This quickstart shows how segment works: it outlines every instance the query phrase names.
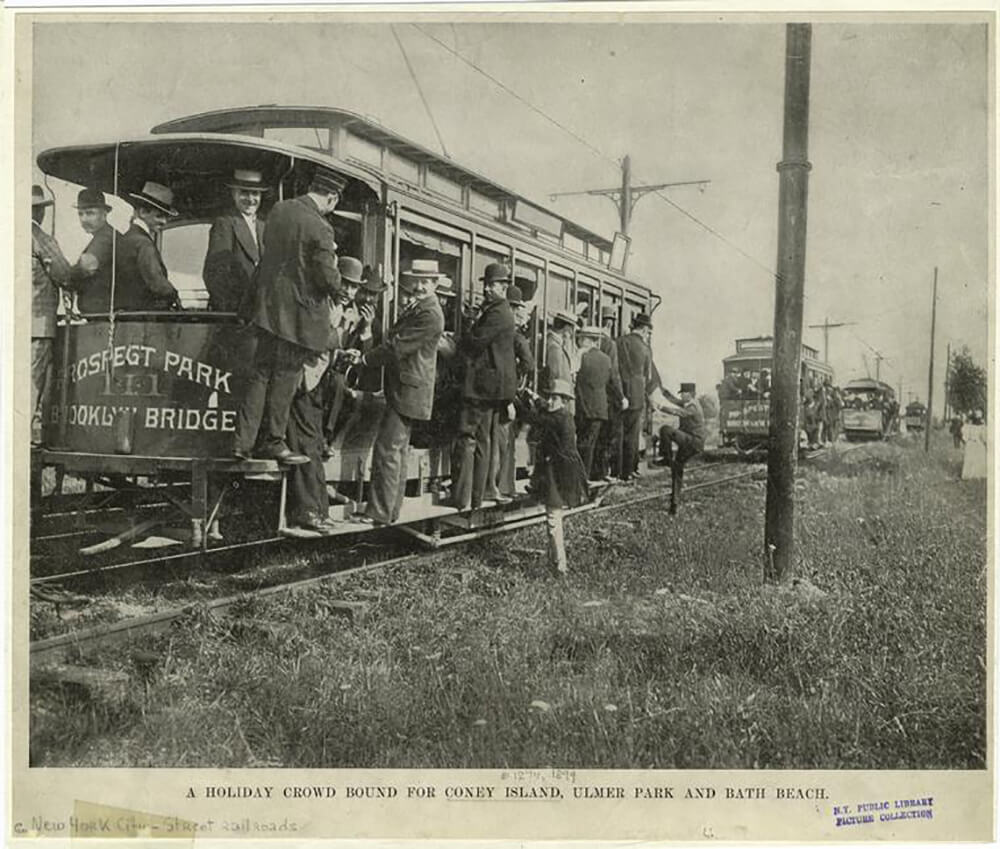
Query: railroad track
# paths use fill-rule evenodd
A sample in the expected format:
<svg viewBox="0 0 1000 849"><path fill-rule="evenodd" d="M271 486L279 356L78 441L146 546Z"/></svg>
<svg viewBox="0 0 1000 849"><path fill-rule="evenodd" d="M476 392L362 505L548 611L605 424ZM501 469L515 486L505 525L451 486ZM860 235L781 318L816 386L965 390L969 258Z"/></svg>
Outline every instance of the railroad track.
<svg viewBox="0 0 1000 849"><path fill-rule="evenodd" d="M376 570L389 570L423 561L437 554L435 549L408 552L369 563L365 557L360 564L337 568L315 575L208 600L185 604L146 615L123 620L107 625L71 632L31 642L30 661L33 666L57 661L71 651L86 653L97 648L133 640L137 637L164 632L176 621L197 610L205 611L212 615L223 616L236 604L244 602L249 597L266 598L283 593L292 593L344 580L352 576ZM584 513L594 515L667 498L670 494L670 487L657 487L654 491L638 492L633 496L603 503L604 494L596 502L568 511L567 517ZM688 474L699 476L684 485L686 494L759 475L758 468L704 480L698 479L706 470L730 464L727 460L689 465ZM520 529L544 522L543 514L505 525L482 529L473 534L477 539ZM290 542L285 536L210 549L211 553L231 552L270 543ZM197 552L184 552L171 555L162 555L144 562L160 562L189 558ZM830 453L830 447L806 453L804 459L812 460ZM84 570L64 574L63 578L90 573ZM120 564L97 569L119 569L131 564ZM41 584L53 582L57 575L37 581ZM839 453L847 453L863 446L856 444Z"/></svg>
<svg viewBox="0 0 1000 849"><path fill-rule="evenodd" d="M426 560L436 554L436 550L418 550L369 562L363 553L353 552L354 565L344 565L345 558L338 552L322 573L220 597L186 604L105 625L70 632L31 642L29 654L32 665L56 662L71 651L86 653L97 648L133 640L138 636L163 632L174 622L196 610L207 611L213 615L224 616L232 606L250 596L261 598L336 582L364 572L383 569L392 569ZM38 601L56 603L64 589L62 585L53 587L60 578L64 585L68 579L105 574L107 570L120 570L138 565L160 564L192 557L198 552L179 552L145 560L74 571L32 580L32 588ZM655 491L639 492L633 496L605 503L601 499L565 513L570 517L581 513L598 514L669 497L669 488L657 487ZM544 522L544 514L503 525L479 530L473 536L482 538L525 528ZM707 480L694 479L684 487L686 493L749 477L759 472L755 469ZM285 537L274 538L209 549L212 554L243 550L267 543L292 542ZM719 462L695 464L689 467L690 475L701 475L706 470L726 464ZM67 606L73 606L73 597L68 594Z"/></svg>

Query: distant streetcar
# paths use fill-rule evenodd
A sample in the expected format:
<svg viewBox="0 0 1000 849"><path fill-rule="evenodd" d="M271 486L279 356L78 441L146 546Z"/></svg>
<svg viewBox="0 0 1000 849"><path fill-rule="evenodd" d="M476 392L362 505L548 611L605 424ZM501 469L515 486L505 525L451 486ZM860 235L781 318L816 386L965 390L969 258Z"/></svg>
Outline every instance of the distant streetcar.
<svg viewBox="0 0 1000 849"><path fill-rule="evenodd" d="M907 405L905 412L905 422L907 431L919 432L924 430L926 423L927 412L926 407L922 402L914 401Z"/></svg>
<svg viewBox="0 0 1000 849"><path fill-rule="evenodd" d="M719 417L722 445L734 445L744 450L765 445L768 439L771 378L773 371L772 357L773 339L769 336L736 339L736 353L723 359L723 380L719 387L720 412ZM801 376L804 389L820 385L825 382L833 382L834 373L831 367L819 360L817 350L807 345L802 345Z"/></svg>
<svg viewBox="0 0 1000 849"><path fill-rule="evenodd" d="M843 427L847 440L858 441L865 439L883 439L892 433L898 425L898 404L891 386L881 381L867 378L849 381L844 388Z"/></svg>

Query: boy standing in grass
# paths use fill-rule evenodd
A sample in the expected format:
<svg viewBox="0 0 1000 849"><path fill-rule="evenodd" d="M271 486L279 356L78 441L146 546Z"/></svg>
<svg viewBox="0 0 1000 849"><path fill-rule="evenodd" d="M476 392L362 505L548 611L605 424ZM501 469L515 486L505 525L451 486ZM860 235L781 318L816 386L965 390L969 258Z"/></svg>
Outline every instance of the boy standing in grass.
<svg viewBox="0 0 1000 849"><path fill-rule="evenodd" d="M537 442L536 460L532 480L532 492L544 502L546 509L549 565L561 576L569 573L564 543L563 518L565 508L576 507L588 500L589 495L586 470L577 448L574 419L567 406L574 397L573 385L567 380L548 378L540 388L542 395L541 410L532 417L532 440Z"/></svg>

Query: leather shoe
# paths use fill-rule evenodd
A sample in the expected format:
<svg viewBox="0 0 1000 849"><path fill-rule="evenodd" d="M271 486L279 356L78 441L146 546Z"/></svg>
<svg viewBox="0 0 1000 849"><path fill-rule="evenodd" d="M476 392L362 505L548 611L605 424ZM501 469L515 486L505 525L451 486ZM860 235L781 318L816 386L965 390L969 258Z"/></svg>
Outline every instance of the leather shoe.
<svg viewBox="0 0 1000 849"><path fill-rule="evenodd" d="M304 464L310 462L307 456L293 452L287 446L282 446L280 449L272 450L265 452L260 455L262 458L271 459L284 464L293 465Z"/></svg>
<svg viewBox="0 0 1000 849"><path fill-rule="evenodd" d="M252 459L252 457L250 453L240 448L235 448L232 453L233 458L239 461L248 461Z"/></svg>
<svg viewBox="0 0 1000 849"><path fill-rule="evenodd" d="M316 517L310 517L300 522L298 526L304 529L326 535L334 533L335 527L329 520Z"/></svg>

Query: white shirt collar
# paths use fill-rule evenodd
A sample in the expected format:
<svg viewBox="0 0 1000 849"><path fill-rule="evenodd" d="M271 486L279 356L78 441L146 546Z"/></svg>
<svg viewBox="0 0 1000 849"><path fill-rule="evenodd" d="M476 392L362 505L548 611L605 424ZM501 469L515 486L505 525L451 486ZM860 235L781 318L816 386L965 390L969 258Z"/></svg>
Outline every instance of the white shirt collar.
<svg viewBox="0 0 1000 849"><path fill-rule="evenodd" d="M240 211L241 216L242 216L247 224L254 242L257 243L256 222L256 214L249 215Z"/></svg>
<svg viewBox="0 0 1000 849"><path fill-rule="evenodd" d="M147 224L139 217L137 216L133 218L133 223L137 226L144 231L152 238L152 234Z"/></svg>

